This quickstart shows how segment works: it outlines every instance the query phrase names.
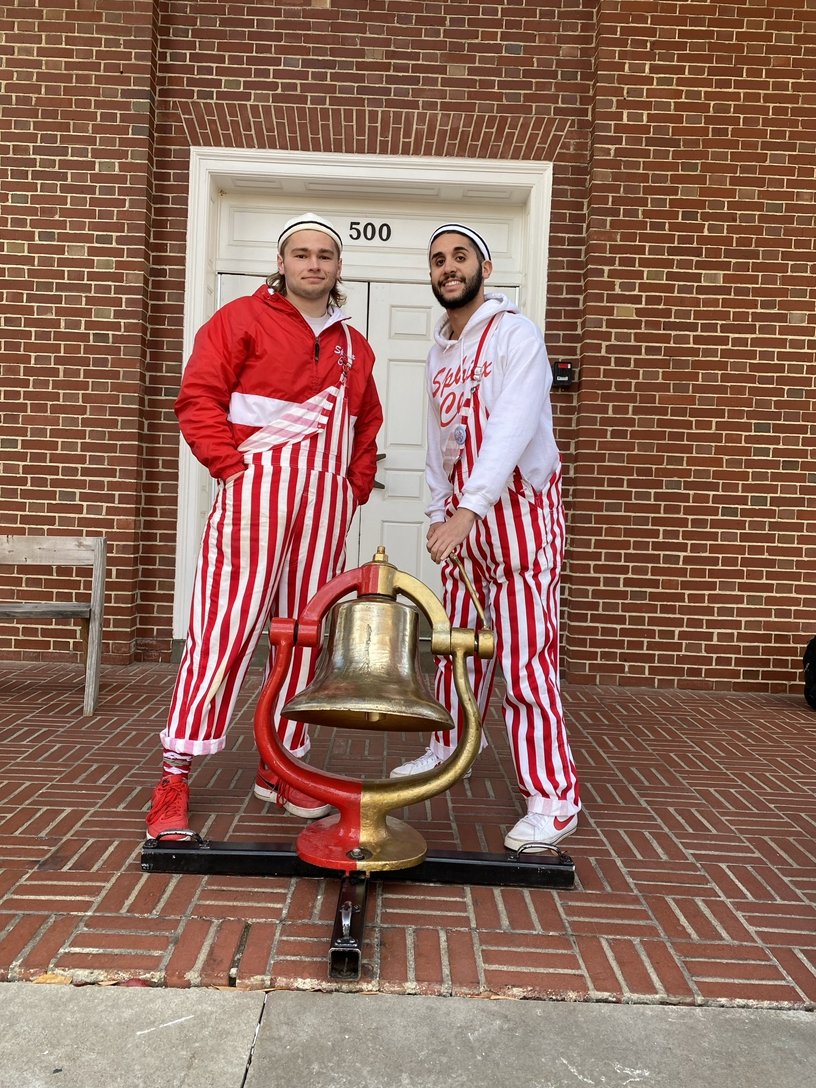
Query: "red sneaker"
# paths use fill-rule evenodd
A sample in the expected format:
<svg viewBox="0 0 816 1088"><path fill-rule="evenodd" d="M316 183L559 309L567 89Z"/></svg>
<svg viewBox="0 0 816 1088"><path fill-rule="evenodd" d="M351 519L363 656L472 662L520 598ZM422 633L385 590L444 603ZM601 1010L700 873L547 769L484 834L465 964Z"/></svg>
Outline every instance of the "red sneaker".
<svg viewBox="0 0 816 1088"><path fill-rule="evenodd" d="M261 762L259 767L254 788L254 795L261 800L276 803L291 814L307 819L315 819L328 815L332 807L296 789L292 786L269 777L270 773Z"/></svg>
<svg viewBox="0 0 816 1088"><path fill-rule="evenodd" d="M186 776L171 774L163 776L152 796L152 805L146 819L149 838L157 838L160 833L163 840L183 840L195 834L188 826L189 788Z"/></svg>

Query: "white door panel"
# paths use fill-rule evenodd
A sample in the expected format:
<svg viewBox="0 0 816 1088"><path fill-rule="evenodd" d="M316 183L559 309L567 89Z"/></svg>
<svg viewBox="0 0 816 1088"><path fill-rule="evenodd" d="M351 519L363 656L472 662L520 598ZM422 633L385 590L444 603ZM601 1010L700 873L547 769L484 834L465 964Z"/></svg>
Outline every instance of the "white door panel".
<svg viewBox="0 0 816 1088"><path fill-rule="evenodd" d="M266 280L265 276L243 274L221 273L218 277L217 308L237 299L254 293Z"/></svg>
<svg viewBox="0 0 816 1088"><path fill-rule="evenodd" d="M346 296L346 301L343 306L343 311L350 319L351 325L364 336L366 335L368 320L368 303L369 285L365 282L343 280L340 286L342 291Z"/></svg>

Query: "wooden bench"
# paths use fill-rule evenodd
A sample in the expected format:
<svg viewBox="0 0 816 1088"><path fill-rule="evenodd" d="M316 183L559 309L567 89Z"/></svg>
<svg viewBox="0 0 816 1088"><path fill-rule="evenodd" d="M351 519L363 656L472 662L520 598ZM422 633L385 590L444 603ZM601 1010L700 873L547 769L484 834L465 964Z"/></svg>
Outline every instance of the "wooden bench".
<svg viewBox="0 0 816 1088"><path fill-rule="evenodd" d="M0 564L20 566L92 566L91 602L36 602L0 600L0 620L77 619L81 622L86 664L86 672L83 714L93 714L97 704L100 678L101 646L106 571L107 541L104 537L78 537L21 536L0 536Z"/></svg>

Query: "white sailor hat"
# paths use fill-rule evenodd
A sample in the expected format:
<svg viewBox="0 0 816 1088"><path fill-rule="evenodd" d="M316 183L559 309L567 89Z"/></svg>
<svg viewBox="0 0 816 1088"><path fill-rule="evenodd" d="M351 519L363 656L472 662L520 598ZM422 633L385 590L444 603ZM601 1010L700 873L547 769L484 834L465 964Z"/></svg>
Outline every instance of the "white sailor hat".
<svg viewBox="0 0 816 1088"><path fill-rule="evenodd" d="M436 238L445 233L459 233L469 238L475 245L481 254L483 260L491 260L491 256L489 248L486 242L482 236L472 228L458 223L445 223L434 230L429 242L429 258L431 247Z"/></svg>
<svg viewBox="0 0 816 1088"><path fill-rule="evenodd" d="M284 242L293 234L301 230L315 230L329 235L336 243L341 254L343 246L341 235L331 222L324 218L311 212L307 212L297 216L286 222L278 239L277 247L279 254Z"/></svg>

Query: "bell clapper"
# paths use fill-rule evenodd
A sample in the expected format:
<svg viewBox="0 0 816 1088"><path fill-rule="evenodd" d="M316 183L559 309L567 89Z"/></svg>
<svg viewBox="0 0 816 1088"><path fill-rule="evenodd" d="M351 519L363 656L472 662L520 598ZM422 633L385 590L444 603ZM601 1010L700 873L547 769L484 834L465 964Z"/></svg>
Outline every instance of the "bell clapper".
<svg viewBox="0 0 816 1088"><path fill-rule="evenodd" d="M458 566L467 590L473 602L483 627L487 626L486 620L482 605L475 591L471 581L460 558L452 553L449 558Z"/></svg>

